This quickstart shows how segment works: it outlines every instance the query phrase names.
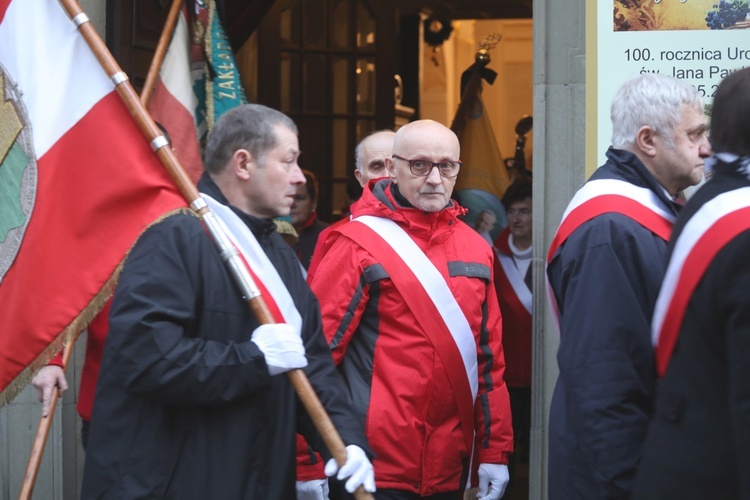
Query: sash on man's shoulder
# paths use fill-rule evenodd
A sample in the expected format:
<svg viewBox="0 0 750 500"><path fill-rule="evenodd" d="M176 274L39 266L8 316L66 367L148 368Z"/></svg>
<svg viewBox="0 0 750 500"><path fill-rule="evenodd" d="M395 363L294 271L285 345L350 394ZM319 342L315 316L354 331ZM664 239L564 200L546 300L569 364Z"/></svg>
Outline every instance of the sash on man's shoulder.
<svg viewBox="0 0 750 500"><path fill-rule="evenodd" d="M704 204L687 222L676 240L664 280L655 307L652 323L652 340L656 350L657 369L659 376L663 377L681 329L689 301L708 267L720 250L741 233L750 229L750 186L722 193Z"/></svg>
<svg viewBox="0 0 750 500"><path fill-rule="evenodd" d="M547 266L551 262L558 250L573 233L585 223L600 215L611 213L619 213L633 220L665 241L669 240L676 216L665 207L663 201L651 190L625 181L614 179L598 179L587 182L576 194L567 207L548 251ZM548 298L553 314L553 318L559 333L559 308L548 280L547 282Z"/></svg>

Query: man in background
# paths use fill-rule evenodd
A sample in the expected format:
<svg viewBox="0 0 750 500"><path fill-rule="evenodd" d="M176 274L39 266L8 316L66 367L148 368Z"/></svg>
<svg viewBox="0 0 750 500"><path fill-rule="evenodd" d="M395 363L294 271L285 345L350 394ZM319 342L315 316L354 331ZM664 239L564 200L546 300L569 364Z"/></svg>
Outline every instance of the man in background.
<svg viewBox="0 0 750 500"><path fill-rule="evenodd" d="M690 84L664 75L641 75L626 82L617 93L610 108L613 127L612 145L606 153L607 160L578 192L567 208L549 251L547 273L552 293L552 309L559 312L560 345L558 355L559 374L551 403L549 435L549 499L626 498L630 495L653 407L655 379L650 327L655 300L667 265L667 243L680 206L674 199L680 191L702 180L704 160L710 153L702 99Z"/></svg>
<svg viewBox="0 0 750 500"><path fill-rule="evenodd" d="M504 193L502 201L510 224L500 233L494 244L496 256L494 267L494 282L502 315L503 333L503 347L506 363L504 378L509 392L512 414L515 451L511 458L509 491L524 488L520 483L524 477L528 480L528 475L519 475L521 462L528 464L529 454L531 414L532 332L532 214L532 179L522 177L511 184Z"/></svg>
<svg viewBox="0 0 750 500"><path fill-rule="evenodd" d="M657 302L653 323L657 368L661 377L656 404L656 413L650 425L633 498L646 500L723 498L750 499L750 321L750 68L731 73L720 83L713 101L710 140L714 153L714 176L687 202L675 226L670 244L671 258Z"/></svg>
<svg viewBox="0 0 750 500"><path fill-rule="evenodd" d="M372 133L362 139L355 149L355 177L361 188L365 187L370 180L387 176L385 168L385 159L391 155L395 132L388 130L380 130ZM328 482L325 475L321 458L309 446L300 435L297 440L297 496L298 500L324 500L329 493ZM310 282L317 268L323 253L324 243L332 230L349 221L351 217L347 216L327 227L319 234L308 270L308 282ZM336 488L330 495L335 499L339 492ZM349 205L350 209L356 204L356 200Z"/></svg>
<svg viewBox="0 0 750 500"><path fill-rule="evenodd" d="M385 159L391 155L395 132L388 130L380 130L372 133L362 139L355 149L355 177L363 189L370 180L388 176L385 167ZM339 225L349 221L351 217L344 217L321 232L316 243L308 270L308 275L312 276L317 268L322 252L322 248L330 232ZM356 201L350 205L350 213Z"/></svg>
<svg viewBox="0 0 750 500"><path fill-rule="evenodd" d="M298 236L298 240L292 246L304 268L308 269L314 248L321 232L327 228L329 224L320 220L317 213L317 206L319 194L319 184L313 172L303 169L302 171L306 181L303 185L297 186L290 212L291 222Z"/></svg>

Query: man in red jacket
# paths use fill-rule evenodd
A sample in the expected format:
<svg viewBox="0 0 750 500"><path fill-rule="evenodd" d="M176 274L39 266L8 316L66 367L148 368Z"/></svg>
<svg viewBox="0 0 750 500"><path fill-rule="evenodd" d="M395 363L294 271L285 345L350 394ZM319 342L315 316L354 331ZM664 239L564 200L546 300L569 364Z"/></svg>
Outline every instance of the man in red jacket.
<svg viewBox="0 0 750 500"><path fill-rule="evenodd" d="M86 448L94 397L106 335L108 330L108 316L111 305L111 299L105 305L102 311L92 321L87 330L87 338L85 359L82 372L77 405L76 409L82 419L81 436L83 447ZM42 413L44 417L48 416L52 401L52 391L56 386L60 391L60 395L69 388L62 367L62 355L58 354L49 364L41 369L32 380L32 385L37 389L40 399L43 404Z"/></svg>
<svg viewBox="0 0 750 500"><path fill-rule="evenodd" d="M510 395L516 453L511 461L511 489L517 481L515 474L519 460L528 461L530 423L532 347L532 184L529 178L519 178L510 185L503 196L502 201L508 220L508 226L503 230L494 243L495 254L494 281L503 319L503 347L506 361L505 380Z"/></svg>
<svg viewBox="0 0 750 500"><path fill-rule="evenodd" d="M371 133L359 142L355 150L355 157L356 167L354 172L356 179L363 188L370 180L387 176L385 169L385 158L391 156L392 149L395 132L388 130L380 130ZM322 458L310 448L304 439L298 435L297 442L297 500L326 500L329 494L328 480L324 472ZM308 282L310 282L317 268L325 248L325 242L331 231L350 221L348 216L323 229L319 234L308 269ZM335 498L335 488L331 498ZM356 205L356 200L350 207Z"/></svg>
<svg viewBox="0 0 750 500"><path fill-rule="evenodd" d="M504 366L500 312L492 280L493 253L481 236L458 218L466 211L450 199L461 166L459 141L451 130L434 121L422 120L407 124L396 133L392 156L384 159L389 178L370 180L352 214L353 220L333 231L311 285L321 304L325 334L376 456L377 498L456 498L466 486L471 460L478 465L480 499L500 499L508 480L507 462L513 446L509 398L503 379Z"/></svg>
<svg viewBox="0 0 750 500"><path fill-rule="evenodd" d="M387 176L385 169L385 158L390 157L395 133L390 130L380 130L370 134L359 142L355 150L356 167L354 173L359 184L364 188L370 180ZM351 217L345 217L323 230L318 237L308 270L308 282L315 271L324 252L323 247L330 232L339 225L349 221ZM350 207L350 211L354 209L355 201Z"/></svg>

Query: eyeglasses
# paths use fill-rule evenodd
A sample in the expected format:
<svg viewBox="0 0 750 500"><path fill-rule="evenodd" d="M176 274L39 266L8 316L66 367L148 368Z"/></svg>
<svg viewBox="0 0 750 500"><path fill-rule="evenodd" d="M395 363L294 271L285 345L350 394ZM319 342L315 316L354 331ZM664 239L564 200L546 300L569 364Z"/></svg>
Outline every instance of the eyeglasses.
<svg viewBox="0 0 750 500"><path fill-rule="evenodd" d="M393 158L408 162L411 173L416 176L428 176L434 167L437 167L440 175L445 178L452 178L457 176L462 163L461 161L446 161L434 162L424 159L407 159L397 155L392 155Z"/></svg>

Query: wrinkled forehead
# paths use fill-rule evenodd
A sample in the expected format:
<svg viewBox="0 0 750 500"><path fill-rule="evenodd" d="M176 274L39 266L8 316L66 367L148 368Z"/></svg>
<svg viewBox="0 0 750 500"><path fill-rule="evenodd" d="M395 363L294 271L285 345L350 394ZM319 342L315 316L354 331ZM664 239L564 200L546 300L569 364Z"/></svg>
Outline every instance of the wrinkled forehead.
<svg viewBox="0 0 750 500"><path fill-rule="evenodd" d="M408 158L422 157L437 160L445 159L458 160L460 153L460 146L457 138L451 130L441 125L436 124L420 124L411 128L403 127L397 134L393 147L393 153Z"/></svg>
<svg viewBox="0 0 750 500"><path fill-rule="evenodd" d="M379 160L381 161L385 158L391 156L393 144L393 135L380 134L370 137L363 145L363 153L362 157L363 163L366 166L374 161Z"/></svg>

